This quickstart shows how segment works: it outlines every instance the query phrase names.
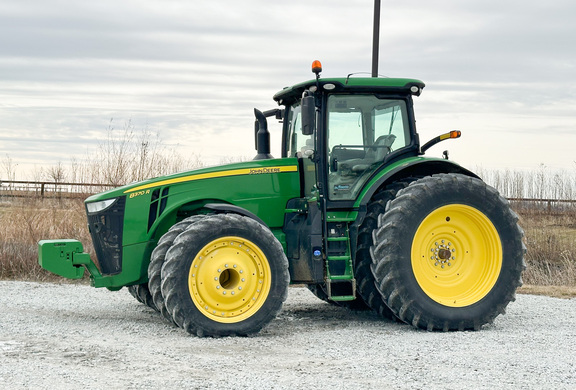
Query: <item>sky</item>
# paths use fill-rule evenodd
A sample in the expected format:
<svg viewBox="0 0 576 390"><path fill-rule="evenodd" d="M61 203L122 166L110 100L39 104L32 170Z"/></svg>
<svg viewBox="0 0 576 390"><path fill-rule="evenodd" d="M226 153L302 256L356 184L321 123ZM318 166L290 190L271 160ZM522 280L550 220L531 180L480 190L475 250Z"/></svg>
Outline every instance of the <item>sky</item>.
<svg viewBox="0 0 576 390"><path fill-rule="evenodd" d="M277 107L271 96L284 87L313 78L309 65L316 59L323 61L323 77L341 77L353 72L371 72L373 0L330 0L275 2L260 0L231 1L125 0L78 1L74 0L0 0L0 159L10 158L17 166L18 178L25 178L31 170L83 158L105 140L109 126L120 129L129 121L137 132L146 129L159 133L163 143L184 155L198 155L208 165L235 158L251 158L255 153L253 139L253 107L265 110ZM491 169L532 170L542 166L576 171L576 52L574 48L576 4L573 0L526 1L462 0L416 0L399 2L382 0L379 72L382 76L417 78L427 83L422 96L415 98L417 126L422 142L454 128L463 131L460 139L447 141L429 150L428 155L439 156L448 148L451 159L470 169L481 167ZM272 155L280 157L280 127L271 125Z"/></svg>

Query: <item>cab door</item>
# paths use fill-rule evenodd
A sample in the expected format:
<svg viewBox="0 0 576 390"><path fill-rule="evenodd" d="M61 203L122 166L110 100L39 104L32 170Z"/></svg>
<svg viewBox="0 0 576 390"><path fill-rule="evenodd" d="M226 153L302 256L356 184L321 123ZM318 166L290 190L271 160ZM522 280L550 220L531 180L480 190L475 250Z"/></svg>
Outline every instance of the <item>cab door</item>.
<svg viewBox="0 0 576 390"><path fill-rule="evenodd" d="M373 174L393 157L410 145L412 140L406 101L392 96L385 97L371 94L334 94L327 97L326 104L326 163L327 167L326 194L330 204L328 208L341 208L353 203Z"/></svg>
<svg viewBox="0 0 576 390"><path fill-rule="evenodd" d="M321 283L324 279L324 268L322 252L322 225L323 221L319 200L318 175L318 154L316 131L309 136L302 133L301 110L301 104L297 103L287 108L284 129L284 144L283 157L297 157L301 181L300 198L291 199L288 203L284 226L284 231L286 235L286 253L289 260L291 282L306 283Z"/></svg>

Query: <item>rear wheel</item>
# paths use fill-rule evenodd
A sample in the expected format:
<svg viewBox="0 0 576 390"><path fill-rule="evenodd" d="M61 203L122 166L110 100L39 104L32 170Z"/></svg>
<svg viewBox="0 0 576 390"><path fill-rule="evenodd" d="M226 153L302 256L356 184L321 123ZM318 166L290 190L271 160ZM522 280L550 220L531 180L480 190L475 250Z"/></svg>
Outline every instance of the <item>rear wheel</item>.
<svg viewBox="0 0 576 390"><path fill-rule="evenodd" d="M350 310L357 311L362 311L371 309L364 301L361 296L357 294L356 299L349 301L336 301L329 299L326 290L326 283L318 283L314 284L307 285L307 288L318 298L332 305L346 308Z"/></svg>
<svg viewBox="0 0 576 390"><path fill-rule="evenodd" d="M268 228L250 218L232 214L221 214L206 217L191 225L176 238L171 248L167 251L162 271L162 281L161 288L167 309L172 315L176 323L190 333L202 336L250 335L258 332L276 316L286 298L289 281L288 262L281 245Z"/></svg>
<svg viewBox="0 0 576 390"><path fill-rule="evenodd" d="M388 307L383 300L376 286L375 280L371 270L372 260L370 253L370 249L373 244L373 232L378 226L378 219L380 215L384 214L387 204L390 200L394 199L399 190L406 188L410 182L417 180L414 178L408 178L390 184L376 194L367 207L367 213L359 230L358 239L358 245L356 253L356 266L355 273L358 283L358 293L363 299L369 307L384 317L391 319L396 319L395 315Z"/></svg>
<svg viewBox="0 0 576 390"><path fill-rule="evenodd" d="M147 283L143 283L145 284L140 284L136 285L128 286L128 290L133 297L139 302L144 304L157 311L159 311L153 300Z"/></svg>
<svg viewBox="0 0 576 390"><path fill-rule="evenodd" d="M416 327L432 330L455 330L478 329L505 311L505 307L515 299L515 289L521 285L521 274L525 266L523 258L525 249L522 240L523 233L517 224L518 217L510 210L507 202L494 189L477 179L458 174L440 174L421 179L399 192L395 200L391 201L387 211L378 219L378 227L374 233L374 246L370 249L373 260L372 270L379 290L384 301L396 316Z"/></svg>

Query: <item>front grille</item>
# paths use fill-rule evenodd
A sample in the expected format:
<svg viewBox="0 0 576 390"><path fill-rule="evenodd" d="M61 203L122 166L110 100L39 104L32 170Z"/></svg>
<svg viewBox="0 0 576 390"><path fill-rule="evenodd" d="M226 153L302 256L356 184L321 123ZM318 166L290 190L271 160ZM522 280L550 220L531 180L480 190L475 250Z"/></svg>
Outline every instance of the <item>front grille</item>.
<svg viewBox="0 0 576 390"><path fill-rule="evenodd" d="M87 213L89 228L102 275L111 275L120 273L122 269L122 237L126 196L119 198L114 204L101 212L93 213Z"/></svg>

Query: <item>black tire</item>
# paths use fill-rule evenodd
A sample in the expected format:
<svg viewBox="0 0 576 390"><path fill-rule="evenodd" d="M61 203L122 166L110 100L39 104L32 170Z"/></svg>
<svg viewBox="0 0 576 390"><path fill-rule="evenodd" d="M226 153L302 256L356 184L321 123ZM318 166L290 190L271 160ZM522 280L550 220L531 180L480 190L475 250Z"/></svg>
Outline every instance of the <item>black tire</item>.
<svg viewBox="0 0 576 390"><path fill-rule="evenodd" d="M399 192L396 198L390 202L385 213L379 217L378 226L373 235L374 245L371 249L373 273L383 300L398 318L419 328L441 331L479 329L485 324L491 323L499 314L503 314L508 303L514 300L516 288L522 284L521 273L525 268L524 255L523 232L517 224L518 217L510 209L507 201L494 189L478 179L458 174L439 174L415 181Z"/></svg>
<svg viewBox="0 0 576 390"><path fill-rule="evenodd" d="M370 308L382 316L389 319L397 319L393 312L387 306L377 288L375 280L371 270L372 260L370 253L370 249L373 245L373 232L378 226L378 217L384 213L388 202L395 198L396 194L402 189L406 188L410 183L416 180L416 178L407 178L388 185L378 192L367 206L367 213L360 227L358 235L358 242L355 261L355 276L357 280L357 289L358 293Z"/></svg>
<svg viewBox="0 0 576 390"><path fill-rule="evenodd" d="M166 307L177 324L191 334L216 337L233 335L246 336L257 333L276 316L287 296L289 281L288 262L281 245L269 229L251 218L233 214L220 214L206 217L191 225L178 236L171 247L167 252L162 270L162 281L161 288Z"/></svg>
<svg viewBox="0 0 576 390"><path fill-rule="evenodd" d="M315 284L311 284L307 285L308 290L311 291L314 296L323 301L336 306L336 302L328 299L328 296L324 288L323 289L323 284L317 283Z"/></svg>
<svg viewBox="0 0 576 390"><path fill-rule="evenodd" d="M148 306L154 310L159 311L157 307L154 303L147 283L143 283L145 284L141 284L128 286L128 290L133 297L138 301Z"/></svg>
<svg viewBox="0 0 576 390"><path fill-rule="evenodd" d="M144 304L144 303L142 299L137 293L137 287L135 286L128 286L127 288L129 293L140 303Z"/></svg>
<svg viewBox="0 0 576 390"><path fill-rule="evenodd" d="M150 263L148 269L148 276L149 280L148 285L150 293L153 303L164 319L173 324L175 324L171 314L167 311L161 291L161 281L162 279L161 270L164 263L166 253L173 243L176 237L192 224L206 216L200 215L196 215L187 218L175 224L161 237L151 255Z"/></svg>
<svg viewBox="0 0 576 390"><path fill-rule="evenodd" d="M371 310L371 308L363 301L362 297L357 294L356 299L351 301L334 301L328 298L328 295L326 291L326 287L325 283L319 283L307 285L307 288L319 299L332 305L341 307L346 308L350 310L356 311L360 311Z"/></svg>

